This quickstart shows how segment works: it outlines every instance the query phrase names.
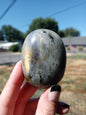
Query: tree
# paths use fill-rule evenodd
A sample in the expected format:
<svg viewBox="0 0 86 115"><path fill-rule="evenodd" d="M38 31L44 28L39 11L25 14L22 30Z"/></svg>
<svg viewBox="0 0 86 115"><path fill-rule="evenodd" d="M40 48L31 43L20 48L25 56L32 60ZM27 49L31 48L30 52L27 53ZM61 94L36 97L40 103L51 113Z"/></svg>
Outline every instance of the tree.
<svg viewBox="0 0 86 115"><path fill-rule="evenodd" d="M1 29L3 36L4 40L7 40L7 37L6 39L7 35L7 28L4 24Z"/></svg>
<svg viewBox="0 0 86 115"><path fill-rule="evenodd" d="M44 28L44 19L42 18L38 18L34 20L33 19L32 23L29 28L29 32L33 32L32 31L37 29Z"/></svg>
<svg viewBox="0 0 86 115"><path fill-rule="evenodd" d="M47 29L54 30L52 31L58 32L58 24L54 19L48 18L44 19L40 17L41 18L38 18L34 19L29 27L29 29L25 34L25 38L27 35L28 34L34 30L39 29L43 29L41 28Z"/></svg>
<svg viewBox="0 0 86 115"><path fill-rule="evenodd" d="M8 41L14 41L13 38L13 29L11 25L8 25L7 28L7 36L6 37Z"/></svg>
<svg viewBox="0 0 86 115"><path fill-rule="evenodd" d="M68 28L64 31L64 35L67 36L74 36L72 37L76 36L80 36L80 32L77 30L71 27L69 28Z"/></svg>
<svg viewBox="0 0 86 115"><path fill-rule="evenodd" d="M58 33L60 37L65 37L65 32L63 30L59 30Z"/></svg>
<svg viewBox="0 0 86 115"><path fill-rule="evenodd" d="M17 41L23 41L24 40L24 36L23 32L20 31L15 28L14 29L14 39Z"/></svg>
<svg viewBox="0 0 86 115"><path fill-rule="evenodd" d="M10 25L6 26L7 25L2 26L1 30L4 38L4 39L11 42L19 41L23 41L24 40L24 36L23 32L22 32L15 28Z"/></svg>
<svg viewBox="0 0 86 115"><path fill-rule="evenodd" d="M56 32L57 33L59 29L58 28L58 24L55 20L50 18L46 18L45 21L45 28L48 29L49 29Z"/></svg>
<svg viewBox="0 0 86 115"><path fill-rule="evenodd" d="M0 40L4 41L2 40L4 40L2 31L0 29Z"/></svg>

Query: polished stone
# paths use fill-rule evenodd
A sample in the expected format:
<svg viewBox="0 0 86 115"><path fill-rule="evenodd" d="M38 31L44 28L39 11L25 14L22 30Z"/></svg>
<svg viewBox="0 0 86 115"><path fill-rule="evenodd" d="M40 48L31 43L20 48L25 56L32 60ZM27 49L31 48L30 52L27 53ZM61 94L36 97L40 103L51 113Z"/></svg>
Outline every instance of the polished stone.
<svg viewBox="0 0 86 115"><path fill-rule="evenodd" d="M50 30L46 29L39 29L30 33L26 38L23 45L22 52L22 64L24 76L25 76L29 83L36 87L41 88L45 88L50 87L50 86L58 83L62 78L63 77L66 64L66 53L64 45L60 37L54 32Z"/></svg>

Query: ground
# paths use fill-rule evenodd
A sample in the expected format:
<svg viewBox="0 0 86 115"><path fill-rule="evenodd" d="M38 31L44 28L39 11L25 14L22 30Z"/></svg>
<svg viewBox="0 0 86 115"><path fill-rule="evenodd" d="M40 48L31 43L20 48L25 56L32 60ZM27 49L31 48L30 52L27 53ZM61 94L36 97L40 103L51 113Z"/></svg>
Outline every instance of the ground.
<svg viewBox="0 0 86 115"><path fill-rule="evenodd" d="M62 88L62 92L61 95L60 100L65 102L69 104L70 106L70 111L68 115L81 115L81 114L85 115L86 113L86 54L76 54L72 55L68 55L67 58L67 63L65 73L63 78L59 84L60 84ZM1 65L0 68L0 92L1 92L7 81L14 66L15 65ZM37 97L41 95L40 94L44 91L42 90L38 90L33 97Z"/></svg>

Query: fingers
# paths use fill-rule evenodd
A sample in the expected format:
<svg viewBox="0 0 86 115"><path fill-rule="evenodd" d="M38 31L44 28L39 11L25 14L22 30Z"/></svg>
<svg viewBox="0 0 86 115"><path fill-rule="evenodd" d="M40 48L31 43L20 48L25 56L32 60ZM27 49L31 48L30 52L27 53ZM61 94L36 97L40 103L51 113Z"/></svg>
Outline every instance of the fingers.
<svg viewBox="0 0 86 115"><path fill-rule="evenodd" d="M61 90L61 87L59 85L55 85L53 86L49 89L46 90L41 96L39 100L37 108L36 115L55 115L55 113L62 114L64 114L68 112L69 110L69 106L66 104L62 102L59 102L59 98Z"/></svg>
<svg viewBox="0 0 86 115"><path fill-rule="evenodd" d="M35 92L35 91L38 89L34 87L27 82L26 81L26 85L25 83L24 85L21 89L17 100L16 103L14 113L14 115L18 114L16 115L22 115L23 112L24 114L24 110L27 103L30 98L31 96L32 98L32 96Z"/></svg>
<svg viewBox="0 0 86 115"><path fill-rule="evenodd" d="M56 86L52 86L51 88L47 90L42 94L38 103L37 112L36 110L36 115L55 115L56 109L58 102L60 94L61 88L59 85L54 85Z"/></svg>
<svg viewBox="0 0 86 115"><path fill-rule="evenodd" d="M24 115L35 115L36 110L39 98L35 98L37 99L31 99L27 104L25 108Z"/></svg>
<svg viewBox="0 0 86 115"><path fill-rule="evenodd" d="M25 108L24 115L34 115L34 114L36 111L39 99L40 98L35 98L37 99L31 99L27 104ZM64 114L68 113L69 109L69 105L63 102L60 102L59 100L58 105L56 108L56 113L60 114Z"/></svg>
<svg viewBox="0 0 86 115"><path fill-rule="evenodd" d="M63 102L58 102L58 107L57 105L56 113L60 114L64 114L68 113L69 109L70 109L68 104L67 104Z"/></svg>
<svg viewBox="0 0 86 115"><path fill-rule="evenodd" d="M25 109L24 115L29 115L27 114L34 115L35 111L36 113L36 115L40 115L41 113L41 115L45 113L42 112L44 111L48 112L44 114L46 115L46 114L50 115L52 112L50 111L54 111L52 115L54 114L54 112L58 113L59 114L63 114L68 113L69 109L69 105L63 102L58 101L59 99L60 88L59 87L57 93L58 92L57 94L49 94L50 92L49 93L50 89L47 90L41 95L44 95L40 97L42 98L32 99L29 101L28 102ZM54 90L53 91L55 91L55 88L56 86L54 86ZM55 105L53 104L56 103ZM36 111L37 108L37 113ZM52 87L51 89L52 91ZM37 106L38 104L38 108ZM40 110L40 114L39 112ZM60 86L57 86L58 87ZM52 102L49 102L50 101Z"/></svg>
<svg viewBox="0 0 86 115"><path fill-rule="evenodd" d="M0 107L2 111L0 111L0 115L9 114L9 115L13 114L17 115L16 114L20 115L20 114L22 115L25 111L25 115L27 115L27 111L28 111L27 109L29 108L29 114L33 115L34 111L35 112L37 106L37 108L36 115L52 115L50 114L54 115L55 113L56 112L60 114L67 113L69 110L69 108L67 104L66 105L63 103L62 102L58 103L59 98L60 94L61 88L59 85L55 86L53 86L49 89L46 90L41 96L39 100L39 103L38 100L31 101L27 102L37 89L29 84L30 83L26 83L21 89L21 86L23 82L24 78L22 68L22 64L20 60L16 65L6 85L0 97ZM37 102L38 103L38 107L37 104ZM30 110L31 107L31 112ZM25 109L26 111L23 110Z"/></svg>
<svg viewBox="0 0 86 115"><path fill-rule="evenodd" d="M24 79L23 73L22 70L22 65L21 61L19 61L14 68L10 77L2 93L0 97L0 104L3 109L6 108L10 108L11 107L11 109L10 109L11 111L15 103L19 93L20 89L20 87Z"/></svg>
<svg viewBox="0 0 86 115"><path fill-rule="evenodd" d="M14 68L12 73L3 91L0 98L1 98L2 101L6 100L5 101L4 105L5 103L5 106L9 106L9 105L14 103L16 101L20 88L21 85L24 79L23 73L22 70L22 65L20 60L16 65L15 68Z"/></svg>

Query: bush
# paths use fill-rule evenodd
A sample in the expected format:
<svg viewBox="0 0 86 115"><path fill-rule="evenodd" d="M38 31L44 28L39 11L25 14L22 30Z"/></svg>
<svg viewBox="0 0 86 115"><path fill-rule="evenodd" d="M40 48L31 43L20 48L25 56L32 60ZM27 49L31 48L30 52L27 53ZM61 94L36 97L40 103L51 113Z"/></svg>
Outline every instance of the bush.
<svg viewBox="0 0 86 115"><path fill-rule="evenodd" d="M67 50L71 50L69 46L68 45Z"/></svg>
<svg viewBox="0 0 86 115"><path fill-rule="evenodd" d="M84 50L83 49L83 47L81 46L77 49L80 51Z"/></svg>
<svg viewBox="0 0 86 115"><path fill-rule="evenodd" d="M19 51L19 45L12 45L9 50L10 51L15 52Z"/></svg>

